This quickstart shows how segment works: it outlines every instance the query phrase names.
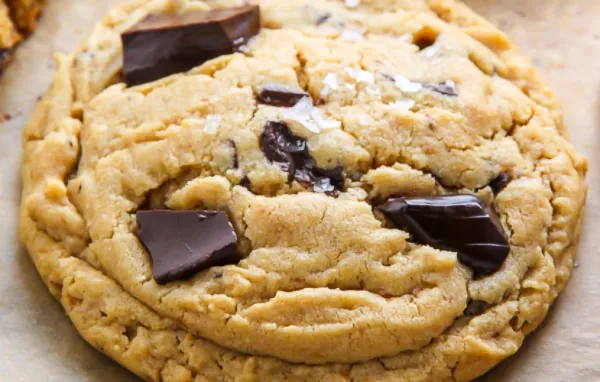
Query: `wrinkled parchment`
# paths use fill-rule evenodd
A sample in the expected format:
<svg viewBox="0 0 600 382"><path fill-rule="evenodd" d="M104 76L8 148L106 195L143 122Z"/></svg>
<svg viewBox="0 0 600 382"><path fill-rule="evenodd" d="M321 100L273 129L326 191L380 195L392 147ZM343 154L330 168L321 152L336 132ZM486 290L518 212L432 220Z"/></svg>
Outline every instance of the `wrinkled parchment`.
<svg viewBox="0 0 600 382"><path fill-rule="evenodd" d="M593 241L600 233L600 16L600 0L465 0L472 6L507 32L535 62L563 100L572 141L590 160L590 188L585 231L579 253L579 264L570 283L543 326L527 340L521 351L481 379L486 382L525 382L600 381L600 246ZM47 88L54 70L52 51L70 52L90 30L94 21L120 0L49 0L50 4L35 35L19 48L13 63L0 80L0 251L0 381L91 381L138 381L135 377L96 351L79 337L58 303L50 296L28 257L19 246L16 237L19 194L19 174L21 147L21 130L36 100ZM1 123L4 113L12 116L7 122Z"/></svg>

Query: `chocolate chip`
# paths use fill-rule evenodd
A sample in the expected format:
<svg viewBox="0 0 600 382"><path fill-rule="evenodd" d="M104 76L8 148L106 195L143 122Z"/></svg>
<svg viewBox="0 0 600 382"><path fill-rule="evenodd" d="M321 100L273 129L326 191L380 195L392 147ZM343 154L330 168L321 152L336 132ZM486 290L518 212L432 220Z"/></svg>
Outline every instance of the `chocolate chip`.
<svg viewBox="0 0 600 382"><path fill-rule="evenodd" d="M510 176L506 173L501 173L489 183L489 185L495 195L502 191L508 184L512 180Z"/></svg>
<svg viewBox="0 0 600 382"><path fill-rule="evenodd" d="M332 16L331 13L325 13L323 14L317 18L316 23L315 21L316 26L320 26L321 25L328 21L331 17Z"/></svg>
<svg viewBox="0 0 600 382"><path fill-rule="evenodd" d="M247 177L249 176L244 176L241 180L239 184L240 186L244 187L249 190L251 190L251 183L249 178Z"/></svg>
<svg viewBox="0 0 600 382"><path fill-rule="evenodd" d="M175 73L186 71L209 60L222 55L231 54L260 31L260 17L259 6L249 5L241 7L191 12L184 14L167 14L151 15L129 30L122 34L123 52L124 59L123 74L128 85L136 85L156 80Z"/></svg>
<svg viewBox="0 0 600 382"><path fill-rule="evenodd" d="M310 156L307 145L305 140L294 135L286 124L282 122L275 122L271 121L266 124L260 139L261 148L267 158L272 162L277 164L283 171L288 172L288 181L296 180L301 183L307 185L312 185L315 192L333 193L343 189L344 183L343 170L340 166L332 169L321 169L317 167L314 159Z"/></svg>
<svg viewBox="0 0 600 382"><path fill-rule="evenodd" d="M479 315L485 311L490 305L484 301L478 300L470 300L467 305L466 309L464 311L464 315L475 316L475 315Z"/></svg>
<svg viewBox="0 0 600 382"><path fill-rule="evenodd" d="M473 269L476 275L489 275L500 269L509 253L510 247L496 213L485 205L478 197L470 195L448 195L431 197L413 197L391 198L378 207L396 227L408 231L414 241L437 248L457 252L459 261Z"/></svg>
<svg viewBox="0 0 600 382"><path fill-rule="evenodd" d="M303 97L309 97L309 94L301 90L297 90L286 86L278 85L266 85L261 87L257 95L257 99L259 103L280 107L292 107L298 103Z"/></svg>
<svg viewBox="0 0 600 382"><path fill-rule="evenodd" d="M187 278L202 270L218 265L234 264L241 260L236 244L237 236L225 212L219 211L186 211L151 210L137 212L137 221L140 228L138 236L151 255L154 278L160 284L164 284L170 281Z"/></svg>
<svg viewBox="0 0 600 382"><path fill-rule="evenodd" d="M282 170L289 173L288 180L292 182L296 170L295 165L295 161L292 153L302 152L306 147L306 141L294 136L289 129L286 124L279 122L268 122L265 126L260 138L261 149L270 161L277 164Z"/></svg>
<svg viewBox="0 0 600 382"><path fill-rule="evenodd" d="M435 91L441 94L451 96L458 96L458 92L455 83L452 81L447 81L443 83L424 82L420 82L424 87Z"/></svg>

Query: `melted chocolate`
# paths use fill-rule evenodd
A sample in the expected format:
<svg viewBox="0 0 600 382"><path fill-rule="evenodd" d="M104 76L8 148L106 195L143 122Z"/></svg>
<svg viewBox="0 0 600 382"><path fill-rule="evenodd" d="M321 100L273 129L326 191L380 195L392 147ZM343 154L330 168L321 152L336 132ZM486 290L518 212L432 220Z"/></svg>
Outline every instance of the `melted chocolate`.
<svg viewBox="0 0 600 382"><path fill-rule="evenodd" d="M317 167L314 160L310 155L307 147L306 140L294 135L286 124L282 122L275 122L271 121L266 124L263 132L260 138L261 148L265 155L271 162L275 163L284 171L288 172L288 179L290 182L294 179L305 185L312 185L314 192L324 192L328 193L342 190L344 185L343 169L340 166L332 169L321 169Z"/></svg>

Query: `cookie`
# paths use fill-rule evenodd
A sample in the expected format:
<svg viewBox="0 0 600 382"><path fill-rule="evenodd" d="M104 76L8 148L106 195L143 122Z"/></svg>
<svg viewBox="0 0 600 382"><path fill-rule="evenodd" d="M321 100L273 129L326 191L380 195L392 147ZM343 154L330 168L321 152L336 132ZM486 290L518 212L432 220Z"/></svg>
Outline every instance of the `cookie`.
<svg viewBox="0 0 600 382"><path fill-rule="evenodd" d="M23 38L23 36L33 32L35 28L36 21L45 4L45 0L0 0L0 72L7 62L13 49Z"/></svg>
<svg viewBox="0 0 600 382"><path fill-rule="evenodd" d="M569 278L576 252L586 195L587 162L565 139L562 112L555 96L506 36L455 0L262 1L250 6L241 1L133 0L112 10L74 54L57 56L57 72L50 90L39 102L25 129L20 236L45 282L86 341L148 381L368 381L465 381L474 379L518 350L527 334L536 329Z"/></svg>

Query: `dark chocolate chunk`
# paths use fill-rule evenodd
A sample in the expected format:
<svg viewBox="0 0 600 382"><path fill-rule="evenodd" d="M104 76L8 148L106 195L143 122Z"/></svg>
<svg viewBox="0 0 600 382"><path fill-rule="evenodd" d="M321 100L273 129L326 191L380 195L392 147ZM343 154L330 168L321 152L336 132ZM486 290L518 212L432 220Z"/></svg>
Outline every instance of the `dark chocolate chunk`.
<svg viewBox="0 0 600 382"><path fill-rule="evenodd" d="M301 90L292 89L285 86L277 85L266 85L261 87L257 95L257 99L259 103L265 104L278 107L292 107L298 103L303 97L309 97L309 94Z"/></svg>
<svg viewBox="0 0 600 382"><path fill-rule="evenodd" d="M191 12L184 14L167 14L151 15L129 30L122 34L123 52L124 58L123 75L128 85L136 85L156 80L175 73L186 71L209 60L222 55L231 54L260 31L260 8L254 4L241 7Z"/></svg>
<svg viewBox="0 0 600 382"><path fill-rule="evenodd" d="M473 315L478 315L484 312L490 305L484 301L478 300L470 300L468 303L466 308L464 312L464 315L475 316Z"/></svg>
<svg viewBox="0 0 600 382"><path fill-rule="evenodd" d="M420 82L424 87L435 91L441 94L451 96L458 96L458 94L455 83L451 81L447 81L443 83L425 82Z"/></svg>
<svg viewBox="0 0 600 382"><path fill-rule="evenodd" d="M503 190L508 184L512 179L511 178L507 173L501 173L489 183L489 185L492 190L494 194L497 194Z"/></svg>
<svg viewBox="0 0 600 382"><path fill-rule="evenodd" d="M267 158L278 165L283 171L288 172L290 182L294 179L303 184L308 185L312 185L315 192L334 193L343 189L344 183L343 170L340 166L332 169L322 169L317 167L313 158L311 157L305 140L294 135L286 124L282 122L275 122L271 121L266 124L260 139L261 148Z"/></svg>
<svg viewBox="0 0 600 382"><path fill-rule="evenodd" d="M488 275L494 273L501 267L509 253L510 247L496 213L485 205L478 197L471 195L447 195L431 197L410 197L392 198L378 207L395 226L409 232L414 241L437 248L457 252L460 261L473 269L476 275Z"/></svg>
<svg viewBox="0 0 600 382"><path fill-rule="evenodd" d="M241 260L236 244L237 236L225 212L219 211L187 211L149 210L137 212L137 221L140 228L138 236L150 254L152 261L153 272L155 280L160 284L189 277L202 270L218 265L235 264Z"/></svg>

